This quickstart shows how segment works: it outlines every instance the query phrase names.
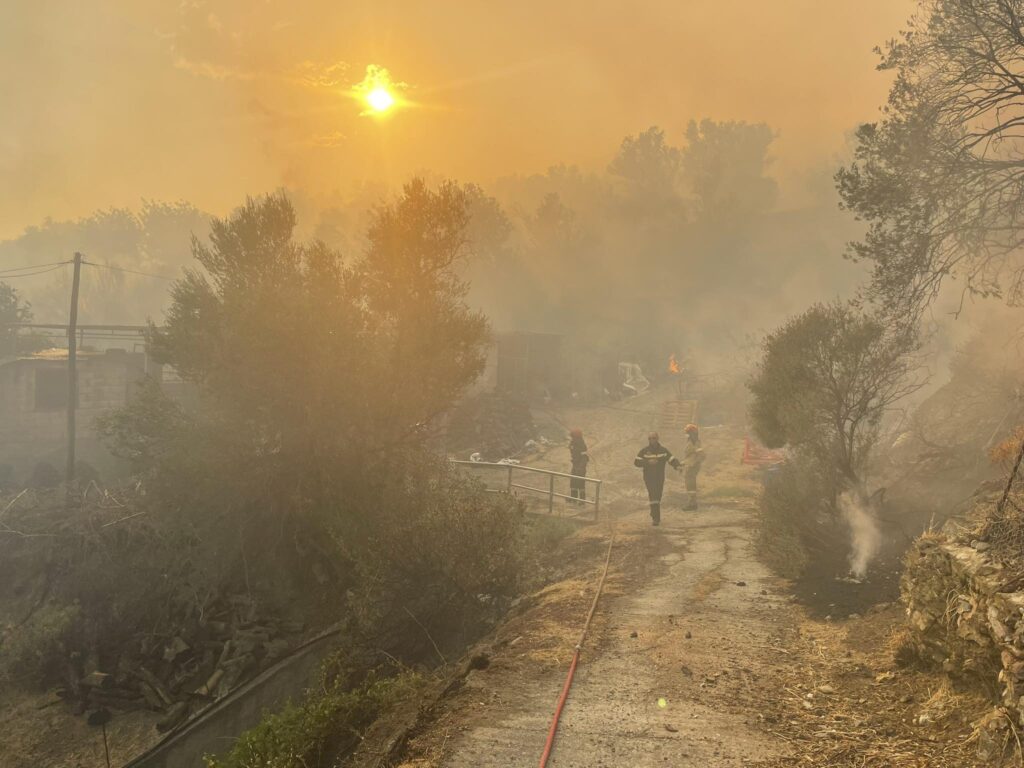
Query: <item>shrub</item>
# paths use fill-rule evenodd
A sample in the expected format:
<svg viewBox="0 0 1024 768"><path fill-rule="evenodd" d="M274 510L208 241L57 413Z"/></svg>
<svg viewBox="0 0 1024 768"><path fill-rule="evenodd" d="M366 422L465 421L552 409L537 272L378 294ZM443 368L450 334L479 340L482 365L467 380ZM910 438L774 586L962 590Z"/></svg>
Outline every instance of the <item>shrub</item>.
<svg viewBox="0 0 1024 768"><path fill-rule="evenodd" d="M826 500L821 481L811 473L791 462L787 462L767 476L759 501L758 549L766 564L784 578L798 578L807 565L814 538L817 534L819 513Z"/></svg>
<svg viewBox="0 0 1024 768"><path fill-rule="evenodd" d="M205 756L206 768L324 768L338 764L338 760L352 750L361 741L361 732L393 704L412 694L422 683L422 678L411 672L405 672L393 677L386 677L377 670L368 675L361 685L349 690L342 678L336 678L300 704L289 703L281 712L268 715L255 727L243 734L228 753L221 757Z"/></svg>
<svg viewBox="0 0 1024 768"><path fill-rule="evenodd" d="M15 683L51 683L57 681L60 672L64 670L71 649L79 646L75 636L81 633L82 615L78 605L45 605L38 610L21 626L5 635L0 642L0 679Z"/></svg>
<svg viewBox="0 0 1024 768"><path fill-rule="evenodd" d="M505 495L487 493L481 484L457 471L444 459L416 452L401 462L403 471L381 484L373 500L375 515L356 514L348 519L368 520L360 536L340 530L339 543L356 567L356 584L350 604L357 610L363 629L378 634L396 632L395 618L408 623L410 611L422 620L433 637L444 644L443 637L466 639L464 635L498 599L513 593L518 582L523 556L522 528L523 514L515 500ZM423 629L412 627L412 635L421 636ZM362 542L357 548L349 544L354 541Z"/></svg>

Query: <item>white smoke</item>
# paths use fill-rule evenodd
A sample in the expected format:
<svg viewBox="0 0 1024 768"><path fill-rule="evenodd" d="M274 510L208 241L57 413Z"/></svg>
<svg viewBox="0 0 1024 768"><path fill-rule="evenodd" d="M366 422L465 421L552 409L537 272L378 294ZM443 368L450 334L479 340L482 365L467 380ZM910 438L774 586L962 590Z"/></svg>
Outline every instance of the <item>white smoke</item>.
<svg viewBox="0 0 1024 768"><path fill-rule="evenodd" d="M851 538L850 566L852 574L857 578L863 578L870 562L878 553L881 543L881 534L870 508L855 492L846 492L839 497L839 507L843 518L849 527Z"/></svg>

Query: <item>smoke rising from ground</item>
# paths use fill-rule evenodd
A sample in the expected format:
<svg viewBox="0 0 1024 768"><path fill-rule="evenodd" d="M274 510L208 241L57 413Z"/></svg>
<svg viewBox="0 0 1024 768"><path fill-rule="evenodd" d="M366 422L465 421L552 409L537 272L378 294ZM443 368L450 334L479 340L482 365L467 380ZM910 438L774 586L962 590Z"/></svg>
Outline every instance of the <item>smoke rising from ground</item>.
<svg viewBox="0 0 1024 768"><path fill-rule="evenodd" d="M876 520L868 505L854 492L846 492L839 497L840 512L849 529L851 540L851 552L849 558L851 572L857 578L862 578L866 575L869 564L879 552L882 542L882 536Z"/></svg>

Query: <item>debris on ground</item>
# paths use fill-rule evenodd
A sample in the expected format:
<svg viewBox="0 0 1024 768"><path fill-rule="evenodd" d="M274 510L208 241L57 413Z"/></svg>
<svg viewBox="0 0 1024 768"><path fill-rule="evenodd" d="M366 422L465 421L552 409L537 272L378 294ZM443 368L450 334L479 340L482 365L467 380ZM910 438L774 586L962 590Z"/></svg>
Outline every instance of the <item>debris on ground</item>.
<svg viewBox="0 0 1024 768"><path fill-rule="evenodd" d="M505 458L513 458L532 451L539 445L535 427L528 402L524 399L500 392L489 392L466 398L453 412L448 423L445 439L445 448L449 454L465 456L470 452L478 453L482 461L495 461Z"/></svg>

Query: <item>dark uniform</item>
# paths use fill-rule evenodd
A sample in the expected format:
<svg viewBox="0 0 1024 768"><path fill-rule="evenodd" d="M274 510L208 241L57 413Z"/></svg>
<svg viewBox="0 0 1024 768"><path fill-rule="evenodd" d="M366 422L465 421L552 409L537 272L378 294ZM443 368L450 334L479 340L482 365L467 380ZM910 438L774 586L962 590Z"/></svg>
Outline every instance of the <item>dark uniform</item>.
<svg viewBox="0 0 1024 768"><path fill-rule="evenodd" d="M571 459L571 474L577 477L570 478L570 495L575 499L586 500L586 483L584 479L589 461L589 456L586 444L581 435L579 436L573 435L570 441L569 447Z"/></svg>
<svg viewBox="0 0 1024 768"><path fill-rule="evenodd" d="M655 440L639 451L634 462L635 466L643 469L644 481L648 491L650 506L650 514L654 525L660 525L660 509L665 479L665 468L667 463L678 470L680 463L668 450Z"/></svg>

